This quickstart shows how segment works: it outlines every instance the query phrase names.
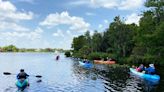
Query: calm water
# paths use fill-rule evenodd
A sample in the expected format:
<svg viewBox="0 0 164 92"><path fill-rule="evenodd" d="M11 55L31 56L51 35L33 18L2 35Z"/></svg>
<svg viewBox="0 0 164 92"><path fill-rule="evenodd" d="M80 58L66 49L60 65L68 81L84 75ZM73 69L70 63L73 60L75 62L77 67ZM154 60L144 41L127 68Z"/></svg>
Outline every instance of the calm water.
<svg viewBox="0 0 164 92"><path fill-rule="evenodd" d="M153 85L150 83L135 76L131 75L130 76L129 69L125 68L115 68L115 69L107 66L101 65L95 65L95 68L91 69L84 69L77 64L79 63L70 58L66 58L62 53L60 56L60 58L57 62L55 59L55 55L52 53L0 53L0 92L15 92L17 89L15 85L16 77L15 75L3 75L3 72L10 72L14 74L18 73L21 68L25 69L26 72L30 75L42 75L43 77L41 78L42 82L36 82L41 79L39 79L31 76L29 78L30 83L30 87L26 90L29 92L164 92L163 83L163 74L160 74L162 79L161 80L159 84ZM163 71L162 66L160 70L161 71Z"/></svg>

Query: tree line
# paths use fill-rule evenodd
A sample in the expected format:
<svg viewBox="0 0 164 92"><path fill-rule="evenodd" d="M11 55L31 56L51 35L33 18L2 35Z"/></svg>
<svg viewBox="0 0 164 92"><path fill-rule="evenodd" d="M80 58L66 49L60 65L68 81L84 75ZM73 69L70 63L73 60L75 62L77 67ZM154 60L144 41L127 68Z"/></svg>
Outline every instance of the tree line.
<svg viewBox="0 0 164 92"><path fill-rule="evenodd" d="M162 0L148 0L145 2L145 6L150 9L146 11L144 11L138 25L134 24L126 24L125 21L120 18L120 16L116 16L113 21L113 22L109 24L109 26L104 32L100 33L96 30L92 36L88 30L85 34L73 38L72 47L73 57L83 58L92 59L90 60L97 59L101 59L112 58L116 59L119 63L150 63L163 64L164 62L164 37L163 39L164 33L164 1Z"/></svg>
<svg viewBox="0 0 164 92"><path fill-rule="evenodd" d="M25 48L17 48L17 47L13 45L9 45L9 46L0 47L0 52L56 52L54 51L64 52L64 50L62 49L48 48L42 49L28 48L29 49Z"/></svg>

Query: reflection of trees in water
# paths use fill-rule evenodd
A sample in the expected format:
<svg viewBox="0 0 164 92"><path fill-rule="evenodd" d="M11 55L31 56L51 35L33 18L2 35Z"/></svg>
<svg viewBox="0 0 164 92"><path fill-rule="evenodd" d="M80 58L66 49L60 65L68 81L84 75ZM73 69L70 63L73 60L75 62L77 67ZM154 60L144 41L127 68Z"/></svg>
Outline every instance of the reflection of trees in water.
<svg viewBox="0 0 164 92"><path fill-rule="evenodd" d="M75 61L74 63L73 61L73 70L71 71L73 71L75 76L79 79L85 79L90 78L94 80L95 78L94 79L95 75L95 74L92 69L88 69L84 68L81 66L79 66L79 63Z"/></svg>
<svg viewBox="0 0 164 92"><path fill-rule="evenodd" d="M155 92L160 92L164 91L164 65L160 65L162 66L156 66L157 74L158 72L161 78L159 83Z"/></svg>
<svg viewBox="0 0 164 92"><path fill-rule="evenodd" d="M83 68L78 65L78 62L74 62L73 65L73 71L76 77L80 79L85 79L90 78L88 79L96 80L97 78L101 80L102 80L103 83L105 88L107 89L105 90L112 92L117 91L121 91L123 87L124 88L126 85L126 81L129 77L128 73L128 69L126 68L117 68L107 67L103 65L95 65L95 67L91 69L87 69Z"/></svg>
<svg viewBox="0 0 164 92"><path fill-rule="evenodd" d="M132 76L128 73L130 72L128 67L110 67L103 65L95 65L93 69L86 69L79 66L78 62L74 62L73 65L73 72L77 79L78 78L80 80L90 79L94 80L98 79L102 80L103 85L106 90L106 92L156 92L157 86L155 85L151 85L153 84L149 82L144 80L139 77L136 78L136 76ZM160 90L159 92L161 92Z"/></svg>
<svg viewBox="0 0 164 92"><path fill-rule="evenodd" d="M128 72L128 68L124 67L115 67L117 68L110 67L106 67L106 70L96 69L95 68L95 72L99 75L97 76L102 79L104 84L104 86L107 90L111 92L118 91L122 91L122 87L123 89L126 85L126 81L129 77Z"/></svg>
<svg viewBox="0 0 164 92"><path fill-rule="evenodd" d="M140 92L158 92L156 91L158 84L158 82L152 82L141 78L133 74L131 74L129 79L127 80L126 91L130 91L129 90L132 92L134 90L138 90ZM159 92L161 92L160 90Z"/></svg>

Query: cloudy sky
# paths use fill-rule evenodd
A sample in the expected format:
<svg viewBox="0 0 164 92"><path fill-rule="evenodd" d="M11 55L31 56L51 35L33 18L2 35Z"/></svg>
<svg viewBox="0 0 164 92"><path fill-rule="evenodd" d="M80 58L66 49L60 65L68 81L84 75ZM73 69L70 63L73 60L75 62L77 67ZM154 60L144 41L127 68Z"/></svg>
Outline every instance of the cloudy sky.
<svg viewBox="0 0 164 92"><path fill-rule="evenodd" d="M144 0L0 0L0 46L4 46L12 44L20 48L46 48L48 47L53 48L57 48L70 49L71 47L72 38L84 33L88 29L92 34L96 29L99 32L103 32L109 25L113 20L114 17L119 15L126 20L125 23L134 23L138 24L138 22L141 16L140 15L144 9Z"/></svg>

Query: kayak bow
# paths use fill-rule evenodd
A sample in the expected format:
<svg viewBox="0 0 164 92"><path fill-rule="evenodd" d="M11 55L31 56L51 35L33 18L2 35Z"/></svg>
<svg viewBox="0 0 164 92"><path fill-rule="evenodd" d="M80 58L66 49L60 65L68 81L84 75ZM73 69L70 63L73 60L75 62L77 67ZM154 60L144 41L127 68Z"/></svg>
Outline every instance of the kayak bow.
<svg viewBox="0 0 164 92"><path fill-rule="evenodd" d="M93 65L90 63L84 63L81 61L79 61L79 65L84 67L85 68L92 68Z"/></svg>
<svg viewBox="0 0 164 92"><path fill-rule="evenodd" d="M24 91L22 90L26 89L27 86L29 86L29 83L27 79L22 80L20 79L19 78L16 82L16 85L18 89L18 92L20 91Z"/></svg>

